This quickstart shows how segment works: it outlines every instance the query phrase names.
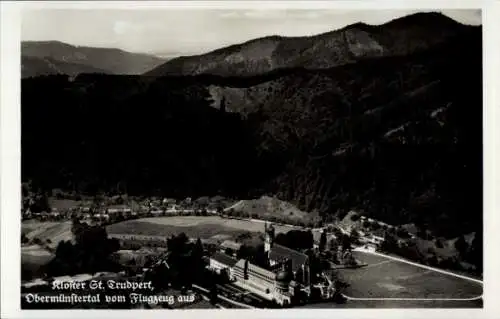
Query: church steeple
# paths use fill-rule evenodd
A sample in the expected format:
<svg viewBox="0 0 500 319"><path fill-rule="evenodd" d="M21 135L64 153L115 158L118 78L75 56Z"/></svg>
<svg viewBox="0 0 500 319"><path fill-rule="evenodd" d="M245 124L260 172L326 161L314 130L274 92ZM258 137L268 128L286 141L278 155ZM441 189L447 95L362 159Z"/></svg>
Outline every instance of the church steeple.
<svg viewBox="0 0 500 319"><path fill-rule="evenodd" d="M265 226L265 243L264 248L266 253L269 253L273 245L275 236L275 231L273 225L272 227L272 223L268 228L266 221Z"/></svg>

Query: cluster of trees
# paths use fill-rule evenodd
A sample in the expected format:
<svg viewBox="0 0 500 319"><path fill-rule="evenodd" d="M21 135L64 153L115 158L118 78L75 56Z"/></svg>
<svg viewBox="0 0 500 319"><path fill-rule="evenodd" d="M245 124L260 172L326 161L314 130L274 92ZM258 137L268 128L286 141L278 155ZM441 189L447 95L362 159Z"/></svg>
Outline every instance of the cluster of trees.
<svg viewBox="0 0 500 319"><path fill-rule="evenodd" d="M105 227L96 226L89 226L74 220L71 230L73 234L75 242L67 241L60 241L55 252L55 256L45 267L45 273L49 276L73 275L80 273L95 273L101 271L118 271L123 268L110 258L112 253L117 251L120 247L118 240L108 238Z"/></svg>
<svg viewBox="0 0 500 319"><path fill-rule="evenodd" d="M167 239L168 254L161 260L159 264L146 274L146 280L152 280L156 289L163 289L169 286L180 289L187 289L195 282L203 280L205 264L202 259L204 252L203 246L199 238L195 243L190 243L188 238L184 232L177 235L173 235Z"/></svg>
<svg viewBox="0 0 500 319"><path fill-rule="evenodd" d="M478 273L482 273L483 269L483 249L482 232L477 232L474 236L473 240L470 244L466 241L464 236L459 236L459 238L455 241L454 245L458 253L459 260L463 260L472 264L475 266Z"/></svg>
<svg viewBox="0 0 500 319"><path fill-rule="evenodd" d="M300 251L307 249L313 249L314 240L313 235L311 230L304 231L302 230L291 230L286 233L280 233L276 235L275 239L275 243L279 244L292 249Z"/></svg>
<svg viewBox="0 0 500 319"><path fill-rule="evenodd" d="M200 85L169 79L157 79L93 74L95 75L80 75L73 81L69 81L67 76L58 75L26 79L22 80L22 131L23 147L22 166L23 180L33 180L43 189L59 188L87 194L103 193L160 196L167 194L176 198L214 196L219 194L240 195L249 185L241 185L241 179L253 184L260 176L251 170L240 171L241 167L255 167L251 137L248 133L247 126L238 115L220 112L210 107L208 90ZM49 102L40 104L41 99Z"/></svg>
<svg viewBox="0 0 500 319"><path fill-rule="evenodd" d="M344 264L348 265L353 266L357 265L357 261L355 260L353 255L349 253L351 250L353 245L359 244L359 234L354 228L349 235L341 232L338 228L334 228L333 234L335 235L335 238L331 238L328 242L327 237L327 232L323 232L320 237L318 248L321 255L327 260L331 261L336 264ZM342 253L349 252L347 259L339 259L339 255L336 253L340 250Z"/></svg>
<svg viewBox="0 0 500 319"><path fill-rule="evenodd" d="M33 213L50 212L51 210L50 204L49 202L47 193L40 189L34 189L31 182L22 183L21 191L22 201L22 210L25 211L29 210Z"/></svg>
<svg viewBox="0 0 500 319"><path fill-rule="evenodd" d="M25 233L21 233L21 244L26 244L30 241L28 237L27 237Z"/></svg>
<svg viewBox="0 0 500 319"><path fill-rule="evenodd" d="M351 249L353 244L359 244L359 236L360 238L359 232L355 229L352 230L350 234L346 234L336 227L331 228L327 231L333 233L336 239L331 239L329 243L329 250L335 251L339 245L343 251ZM326 237L326 232L324 236Z"/></svg>
<svg viewBox="0 0 500 319"><path fill-rule="evenodd" d="M341 233L335 233L336 239L332 238L328 244L327 239L327 232L321 232L318 248L321 252L328 250L333 251L337 251L337 247L340 245L343 251L351 249L352 245L359 243L359 235L357 231L353 230L350 235L345 234Z"/></svg>
<svg viewBox="0 0 500 319"><path fill-rule="evenodd" d="M380 250L388 253L392 253L420 263L436 266L447 269L472 271L463 262L471 263L474 267L473 271L478 274L482 274L483 261L482 240L480 232L476 234L470 245L463 236L459 236L454 244L457 254L453 256L446 257L438 256L433 248L426 251L421 251L415 241L399 241L397 236L388 232L380 247ZM443 248L442 242L438 239L435 240L437 248Z"/></svg>

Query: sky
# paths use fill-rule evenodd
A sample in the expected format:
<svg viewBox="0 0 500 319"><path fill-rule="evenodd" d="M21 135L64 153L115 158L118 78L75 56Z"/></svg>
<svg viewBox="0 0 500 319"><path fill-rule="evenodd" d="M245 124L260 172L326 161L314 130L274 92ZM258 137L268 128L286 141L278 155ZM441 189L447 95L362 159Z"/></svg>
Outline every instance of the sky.
<svg viewBox="0 0 500 319"><path fill-rule="evenodd" d="M75 45L116 48L132 52L148 53L166 57L204 53L218 48L269 35L296 36L307 36L335 30L356 22L364 22L370 24L381 24L396 18L417 12L417 10L329 10L295 9L291 10L279 9L256 10L238 9L209 9L163 8L154 10L150 9L118 10L114 9L99 10L83 9L31 9L23 12L21 34L22 40L41 41L55 40ZM476 25L481 24L481 11L469 9L449 9L440 12L462 23Z"/></svg>

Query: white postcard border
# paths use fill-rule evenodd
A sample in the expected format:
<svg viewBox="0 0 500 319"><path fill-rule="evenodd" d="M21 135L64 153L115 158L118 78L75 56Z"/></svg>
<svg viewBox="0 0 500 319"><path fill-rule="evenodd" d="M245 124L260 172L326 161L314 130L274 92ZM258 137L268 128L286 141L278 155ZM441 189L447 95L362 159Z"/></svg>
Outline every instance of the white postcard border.
<svg viewBox="0 0 500 319"><path fill-rule="evenodd" d="M333 316L341 318L453 318L496 318L500 312L500 293L499 289L500 251L497 244L500 240L500 218L497 211L500 207L499 170L500 156L499 100L494 88L499 89L498 77L500 73L499 62L500 26L497 21L500 17L500 3L496 1L386 1L278 1L274 2L260 1L186 1L180 2L148 1L56 1L48 2L38 1L14 2L1 1L1 64L0 71L1 83L0 98L1 160L0 183L1 219L1 318L72 318L106 317L113 318L162 317L169 316L191 318L207 317L228 318L240 317L290 318L329 318ZM483 103L484 181L484 259L484 309L301 309L277 310L165 310L134 310L74 310L68 311L50 310L20 310L20 220L19 216L21 199L20 192L20 67L20 8L54 9L59 8L94 9L119 8L128 9L169 8L189 8L201 9L205 8L252 9L304 8L353 9L438 9L483 8L483 41L484 99Z"/></svg>

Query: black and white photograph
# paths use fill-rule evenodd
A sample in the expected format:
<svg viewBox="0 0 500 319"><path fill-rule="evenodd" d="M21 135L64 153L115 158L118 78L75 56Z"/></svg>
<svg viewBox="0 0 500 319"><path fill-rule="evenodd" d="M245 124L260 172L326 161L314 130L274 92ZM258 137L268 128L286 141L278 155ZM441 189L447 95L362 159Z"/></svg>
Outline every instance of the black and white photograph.
<svg viewBox="0 0 500 319"><path fill-rule="evenodd" d="M483 12L482 8L360 8L268 7L259 3L244 7L200 6L117 8L45 7L23 8L19 33L19 80L19 114L19 185L20 212L7 212L19 221L19 295L10 298L23 310L125 310L318 309L483 308L484 220L484 126Z"/></svg>

